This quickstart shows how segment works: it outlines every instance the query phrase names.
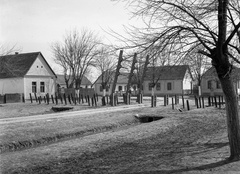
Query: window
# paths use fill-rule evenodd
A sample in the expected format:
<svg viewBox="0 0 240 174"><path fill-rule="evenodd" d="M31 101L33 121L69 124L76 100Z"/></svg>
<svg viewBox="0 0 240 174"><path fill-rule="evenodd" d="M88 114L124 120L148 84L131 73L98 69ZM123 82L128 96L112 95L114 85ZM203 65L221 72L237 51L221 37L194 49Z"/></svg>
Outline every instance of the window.
<svg viewBox="0 0 240 174"><path fill-rule="evenodd" d="M210 79L207 83L207 87L208 89L212 89L212 81Z"/></svg>
<svg viewBox="0 0 240 174"><path fill-rule="evenodd" d="M221 89L221 86L220 81L216 81L216 87L217 89Z"/></svg>
<svg viewBox="0 0 240 174"><path fill-rule="evenodd" d="M103 90L102 84L100 87L100 92L104 91Z"/></svg>
<svg viewBox="0 0 240 174"><path fill-rule="evenodd" d="M32 93L36 93L37 91L37 83L36 82L32 82Z"/></svg>
<svg viewBox="0 0 240 174"><path fill-rule="evenodd" d="M161 85L162 84L158 83L156 85L156 90L159 91L161 90Z"/></svg>
<svg viewBox="0 0 240 174"><path fill-rule="evenodd" d="M122 91L123 87L122 89L122 86L118 86L118 91Z"/></svg>
<svg viewBox="0 0 240 174"><path fill-rule="evenodd" d="M169 82L167 84L167 90L172 90L172 84L173 83Z"/></svg>
<svg viewBox="0 0 240 174"><path fill-rule="evenodd" d="M149 91L151 91L153 87L153 83L149 83L148 85Z"/></svg>
<svg viewBox="0 0 240 174"><path fill-rule="evenodd" d="M45 83L44 82L40 82L40 92L43 93L45 92Z"/></svg>
<svg viewBox="0 0 240 174"><path fill-rule="evenodd" d="M106 92L108 92L110 88L110 85L107 85L106 88Z"/></svg>

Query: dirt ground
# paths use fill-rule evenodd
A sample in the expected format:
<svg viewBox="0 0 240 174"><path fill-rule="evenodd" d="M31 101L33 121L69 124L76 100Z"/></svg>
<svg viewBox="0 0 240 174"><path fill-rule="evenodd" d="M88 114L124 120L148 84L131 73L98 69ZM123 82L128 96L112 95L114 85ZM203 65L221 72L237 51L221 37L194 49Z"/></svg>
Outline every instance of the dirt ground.
<svg viewBox="0 0 240 174"><path fill-rule="evenodd" d="M229 151L226 127L226 118L224 109L217 109L213 107L208 107L204 109L194 109L187 111L180 112L177 110L171 110L171 106L167 107L146 108L141 111L135 111L129 114L132 118L136 114L143 115L147 113L153 113L157 116L163 116L164 118L160 120L147 123L129 125L129 126L96 133L86 136L35 148L1 154L1 173L45 173L81 173L85 174L98 173L120 173L124 174L131 173L145 174L172 173L240 173L240 161L230 162L226 160L229 155ZM128 112L118 113L120 117Z"/></svg>

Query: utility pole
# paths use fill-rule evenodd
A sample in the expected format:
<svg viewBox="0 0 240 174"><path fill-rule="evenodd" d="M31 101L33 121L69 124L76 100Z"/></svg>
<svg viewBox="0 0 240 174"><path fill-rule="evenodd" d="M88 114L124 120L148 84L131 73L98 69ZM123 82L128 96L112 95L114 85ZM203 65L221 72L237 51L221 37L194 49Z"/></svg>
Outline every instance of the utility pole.
<svg viewBox="0 0 240 174"><path fill-rule="evenodd" d="M127 88L126 93L126 97L125 95L126 99L126 104L130 104L130 102L127 102L129 97L127 96L130 95L130 89L132 81L132 78L134 74L134 70L136 69L135 65L137 62L137 53L134 53L133 61L132 64L128 80Z"/></svg>
<svg viewBox="0 0 240 174"><path fill-rule="evenodd" d="M114 103L114 99L113 101L116 86L118 78L118 77L120 74L120 70L122 67L121 62L122 64L123 58L122 59L123 51L124 50L120 50L118 62L115 74L115 77L113 83L111 94L110 101L110 103L113 107Z"/></svg>

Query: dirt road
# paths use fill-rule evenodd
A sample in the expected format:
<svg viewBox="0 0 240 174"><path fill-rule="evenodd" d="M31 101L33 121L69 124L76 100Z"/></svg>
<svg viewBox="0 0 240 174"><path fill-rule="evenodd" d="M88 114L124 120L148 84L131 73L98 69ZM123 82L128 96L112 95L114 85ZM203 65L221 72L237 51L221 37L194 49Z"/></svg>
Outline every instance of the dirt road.
<svg viewBox="0 0 240 174"><path fill-rule="evenodd" d="M88 109L79 111L63 112L54 113L48 114L44 114L31 116L10 118L4 118L0 119L0 125L3 124L9 123L28 122L39 120L43 120L57 118L76 117L80 117L82 116L96 114L101 113L114 112L118 112L124 110L129 110L133 109L142 108L149 106L149 104L137 104L135 105L128 105L112 107L108 107L92 109Z"/></svg>

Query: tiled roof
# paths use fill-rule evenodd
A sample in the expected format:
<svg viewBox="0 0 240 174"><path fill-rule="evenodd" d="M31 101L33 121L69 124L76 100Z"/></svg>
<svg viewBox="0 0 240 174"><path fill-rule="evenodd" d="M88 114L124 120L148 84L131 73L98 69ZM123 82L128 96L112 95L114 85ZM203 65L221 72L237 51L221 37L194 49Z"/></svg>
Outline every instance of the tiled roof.
<svg viewBox="0 0 240 174"><path fill-rule="evenodd" d="M152 67L148 67L145 78L145 80L151 80L153 78L153 74L155 75L155 79L164 80L182 80L184 77L186 73L189 69L189 66L187 65L179 65L175 66L164 66Z"/></svg>
<svg viewBox="0 0 240 174"><path fill-rule="evenodd" d="M5 62L8 66L1 67L0 72L0 78L4 78L19 77L23 77L28 71L39 54L39 52L34 52L36 53L17 54L12 55L0 56L0 62L5 65Z"/></svg>
<svg viewBox="0 0 240 174"><path fill-rule="evenodd" d="M28 71L31 67L34 62L37 58L39 54L41 55L48 66L53 73L55 76L55 74L49 65L46 61L44 57L42 56L41 52L34 52L30 53L14 54L12 55L0 56L0 62L2 65L6 65L7 64L9 66L0 66L0 78L7 78L20 77L24 77L27 73Z"/></svg>
<svg viewBox="0 0 240 174"><path fill-rule="evenodd" d="M213 67L209 68L203 75L203 78L216 77L217 77L217 73L215 68ZM240 79L240 68L234 67L233 66L232 73L232 77L235 79Z"/></svg>
<svg viewBox="0 0 240 174"><path fill-rule="evenodd" d="M119 84L127 84L128 82L129 77L129 73L124 72L120 72L120 76L119 74L117 82ZM94 84L97 83L101 83L102 76L106 73L104 71L97 79L94 83ZM111 78L110 83L113 83L113 81L115 77L115 72L111 72L110 75L111 73ZM134 77L133 76L132 81L133 84L136 83L136 77Z"/></svg>
<svg viewBox="0 0 240 174"><path fill-rule="evenodd" d="M57 75L57 83L61 85L62 84L67 84L65 82L64 75ZM84 85L92 85L91 81L85 76L83 76L81 84Z"/></svg>

